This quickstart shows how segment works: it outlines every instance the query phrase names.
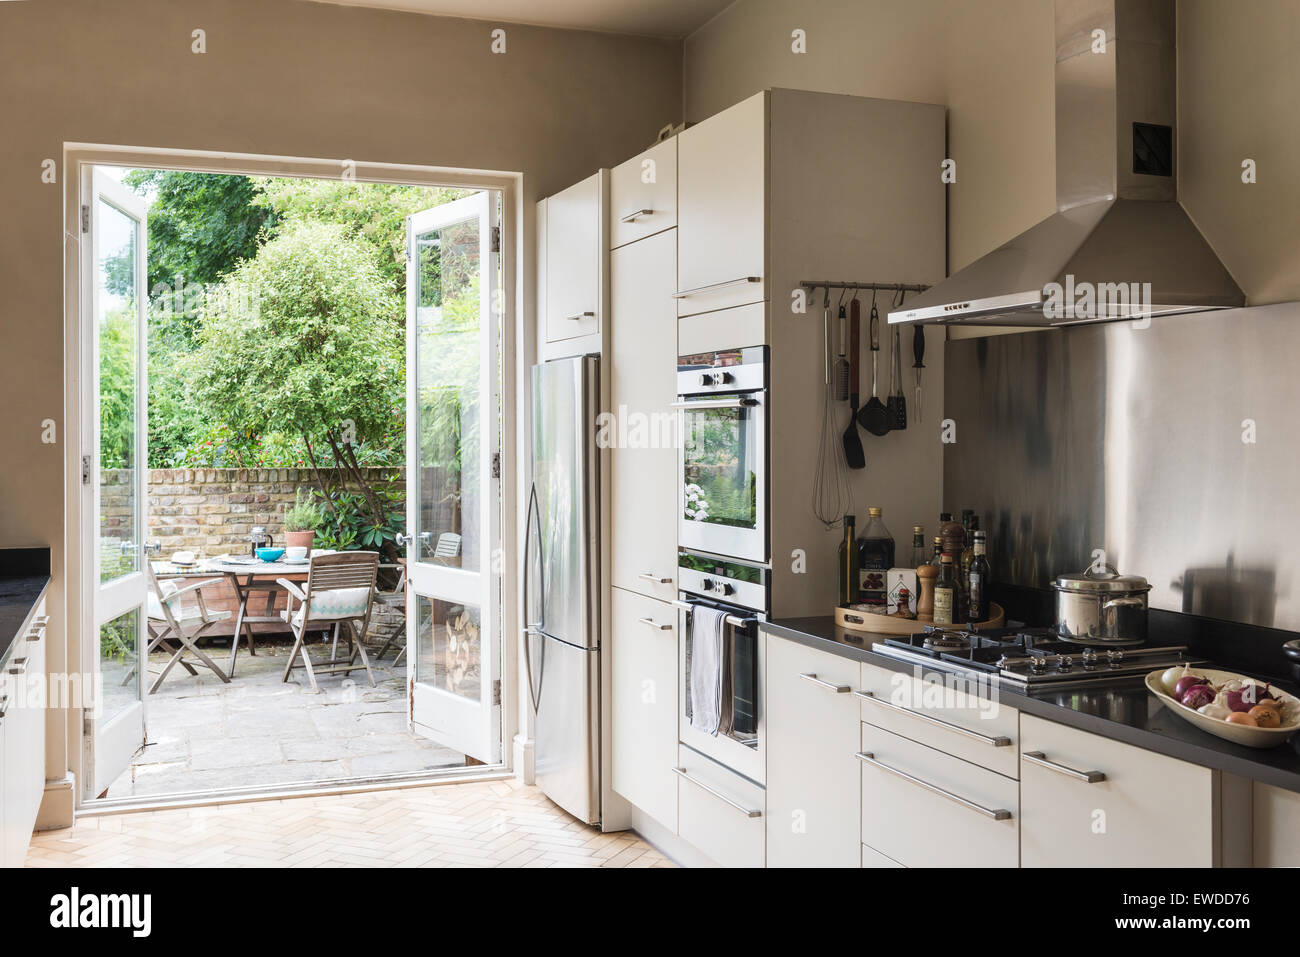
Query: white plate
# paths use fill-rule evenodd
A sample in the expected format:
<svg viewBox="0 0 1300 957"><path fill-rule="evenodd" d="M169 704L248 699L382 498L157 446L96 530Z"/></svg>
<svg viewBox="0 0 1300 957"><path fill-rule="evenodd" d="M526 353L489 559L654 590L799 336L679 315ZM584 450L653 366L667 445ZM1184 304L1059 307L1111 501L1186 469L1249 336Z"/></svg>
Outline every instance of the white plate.
<svg viewBox="0 0 1300 957"><path fill-rule="evenodd" d="M301 565L310 564L310 557L297 557L293 558L285 557L279 560L284 564Z"/></svg>
<svg viewBox="0 0 1300 957"><path fill-rule="evenodd" d="M1231 742L1254 748L1269 748L1283 744L1300 729L1300 722L1274 729L1236 724L1202 714L1178 702L1165 692L1161 679L1165 668L1147 674L1145 681L1148 689L1157 699L1174 713L1201 729ZM1230 672L1199 668L1191 668L1191 674L1207 678L1211 684L1220 685L1231 679L1260 682L1248 676ZM1300 700L1270 684L1269 688L1276 698L1289 704L1293 708L1300 708Z"/></svg>

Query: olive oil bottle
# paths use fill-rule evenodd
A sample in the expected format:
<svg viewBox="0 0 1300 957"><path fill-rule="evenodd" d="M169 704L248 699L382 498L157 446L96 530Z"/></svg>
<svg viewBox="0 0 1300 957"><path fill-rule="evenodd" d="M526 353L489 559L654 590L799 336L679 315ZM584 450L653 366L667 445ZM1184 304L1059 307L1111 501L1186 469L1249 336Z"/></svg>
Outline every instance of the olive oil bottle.
<svg viewBox="0 0 1300 957"><path fill-rule="evenodd" d="M934 601L933 622L937 625L953 625L956 607L958 588L954 573L951 554L944 552L941 557L940 571L934 587Z"/></svg>
<svg viewBox="0 0 1300 957"><path fill-rule="evenodd" d="M839 579L838 584L838 602L840 606L847 607L857 602L857 594L859 582L859 555L855 535L855 515L846 515L844 519L844 537L839 547L838 560Z"/></svg>

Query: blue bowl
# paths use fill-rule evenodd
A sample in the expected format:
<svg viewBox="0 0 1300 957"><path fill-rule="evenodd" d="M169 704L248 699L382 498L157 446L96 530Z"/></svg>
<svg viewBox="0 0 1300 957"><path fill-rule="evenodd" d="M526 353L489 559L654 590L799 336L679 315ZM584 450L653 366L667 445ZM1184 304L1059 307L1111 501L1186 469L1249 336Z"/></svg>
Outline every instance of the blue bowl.
<svg viewBox="0 0 1300 957"><path fill-rule="evenodd" d="M256 557L261 560L267 562L273 562L279 559L284 554L285 548L262 547L255 550Z"/></svg>

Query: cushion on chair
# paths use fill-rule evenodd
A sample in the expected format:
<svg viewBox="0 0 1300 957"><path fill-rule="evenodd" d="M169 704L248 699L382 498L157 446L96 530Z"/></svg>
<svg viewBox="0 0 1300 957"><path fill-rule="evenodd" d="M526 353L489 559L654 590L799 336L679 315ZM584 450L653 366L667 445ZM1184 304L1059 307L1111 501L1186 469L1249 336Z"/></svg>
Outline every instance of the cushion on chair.
<svg viewBox="0 0 1300 957"><path fill-rule="evenodd" d="M175 582L168 580L158 581L158 595L151 590L147 596L147 610L148 618L162 621L166 618L162 602L180 589ZM174 618L180 619L182 615L179 599L174 599L166 603L171 611Z"/></svg>
<svg viewBox="0 0 1300 957"><path fill-rule="evenodd" d="M316 592L310 597L310 621L334 620L363 617L366 612L369 602L371 590L368 586ZM299 606L293 616L294 624L301 624L303 608Z"/></svg>

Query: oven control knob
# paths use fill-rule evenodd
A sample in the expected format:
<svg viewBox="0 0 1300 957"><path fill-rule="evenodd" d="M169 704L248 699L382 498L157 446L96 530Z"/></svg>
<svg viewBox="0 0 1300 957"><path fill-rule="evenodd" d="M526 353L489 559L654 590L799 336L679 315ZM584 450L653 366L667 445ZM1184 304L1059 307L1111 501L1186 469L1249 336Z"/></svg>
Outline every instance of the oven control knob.
<svg viewBox="0 0 1300 957"><path fill-rule="evenodd" d="M734 591L734 587L727 583L720 583L715 590L725 596L731 595Z"/></svg>
<svg viewBox="0 0 1300 957"><path fill-rule="evenodd" d="M711 373L703 373L700 378L700 384L704 386L712 386L728 384L733 381L733 376L728 372L715 372Z"/></svg>
<svg viewBox="0 0 1300 957"><path fill-rule="evenodd" d="M1100 667L1100 657L1093 648L1086 648L1081 655L1081 662L1085 670L1093 670Z"/></svg>
<svg viewBox="0 0 1300 957"><path fill-rule="evenodd" d="M1123 651L1118 649L1112 649L1107 651L1107 659L1110 667L1118 667L1122 666L1125 660L1125 656Z"/></svg>
<svg viewBox="0 0 1300 957"><path fill-rule="evenodd" d="M701 586L703 590L707 592L713 590L715 586L714 580L707 578L701 579Z"/></svg>
<svg viewBox="0 0 1300 957"><path fill-rule="evenodd" d="M1070 671L1073 665L1073 658L1069 655L1063 654L1058 657L1057 666L1059 671Z"/></svg>
<svg viewBox="0 0 1300 957"><path fill-rule="evenodd" d="M1030 671L1036 674L1041 674L1046 672L1048 664L1047 656L1031 656L1030 663Z"/></svg>

